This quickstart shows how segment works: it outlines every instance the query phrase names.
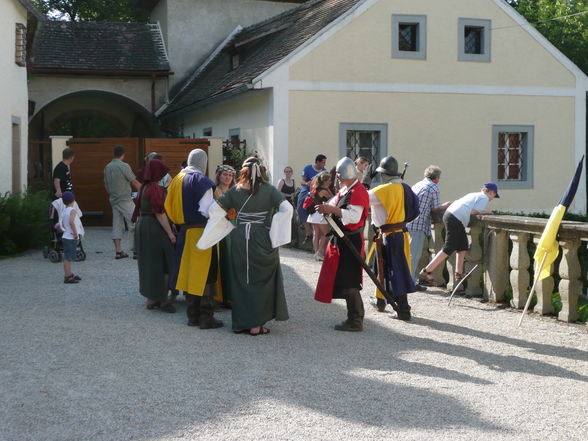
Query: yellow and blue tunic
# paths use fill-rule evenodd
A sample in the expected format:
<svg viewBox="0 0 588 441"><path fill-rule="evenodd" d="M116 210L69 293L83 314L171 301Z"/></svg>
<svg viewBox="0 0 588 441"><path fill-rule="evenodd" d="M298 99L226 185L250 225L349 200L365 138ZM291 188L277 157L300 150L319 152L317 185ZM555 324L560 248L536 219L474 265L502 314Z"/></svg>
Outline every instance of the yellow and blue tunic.
<svg viewBox="0 0 588 441"><path fill-rule="evenodd" d="M386 289L392 297L396 298L415 291L415 286L410 274L410 251L409 236L406 228L400 228L396 231L384 234L383 251L386 271L384 276ZM418 198L409 186L403 183L388 183L370 190L379 200L387 215L386 224L397 224L411 221L419 215ZM377 297L384 298L380 292L376 289Z"/></svg>
<svg viewBox="0 0 588 441"><path fill-rule="evenodd" d="M180 226L180 231L177 238L176 247L176 273L171 276L170 286L193 295L203 296L206 283L210 283L209 276L213 255L212 248L204 250L198 249L196 245L204 230L207 220L199 211L199 202L208 190L214 187L214 183L207 177L199 172L185 169L175 176L168 188L168 193L165 203L165 208L168 216L172 222ZM216 270L214 280L216 282Z"/></svg>

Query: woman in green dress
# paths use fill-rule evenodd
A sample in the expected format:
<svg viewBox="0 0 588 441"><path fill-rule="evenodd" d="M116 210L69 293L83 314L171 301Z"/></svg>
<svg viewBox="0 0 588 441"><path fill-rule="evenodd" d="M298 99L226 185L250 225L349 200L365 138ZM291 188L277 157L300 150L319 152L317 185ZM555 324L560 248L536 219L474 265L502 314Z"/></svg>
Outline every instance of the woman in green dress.
<svg viewBox="0 0 588 441"><path fill-rule="evenodd" d="M284 200L280 192L268 183L263 169L258 158L252 157L245 161L239 175L239 182L212 205L209 212L209 220L197 247L206 249L212 246L234 230L231 236L230 256L233 276L230 285L232 300L232 330L237 333L247 332L254 336L268 334L269 330L264 325L272 319L287 320L288 314L279 257L279 246L289 243L291 235L290 223L293 210L291 204ZM235 213L236 226L230 222L231 213Z"/></svg>
<svg viewBox="0 0 588 441"><path fill-rule="evenodd" d="M231 308L231 287L232 270L230 257L231 241L231 235L228 235L218 243L219 266L220 272L219 283L220 287L218 287L219 295L214 299L222 304L222 307L229 309ZM234 168L229 165L221 165L217 167L215 180L216 187L214 191L214 198L217 200L235 185L235 178L236 172Z"/></svg>

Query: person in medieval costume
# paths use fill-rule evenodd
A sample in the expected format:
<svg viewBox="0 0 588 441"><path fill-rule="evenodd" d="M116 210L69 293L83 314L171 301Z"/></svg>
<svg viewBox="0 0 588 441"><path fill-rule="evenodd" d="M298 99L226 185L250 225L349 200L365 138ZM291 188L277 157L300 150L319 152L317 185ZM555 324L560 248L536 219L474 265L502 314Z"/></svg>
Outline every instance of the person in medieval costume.
<svg viewBox="0 0 588 441"><path fill-rule="evenodd" d="M171 279L171 287L186 292L188 326L198 326L202 329L211 329L223 326L222 322L213 318L213 298L218 275L218 258L217 247L202 249L195 247L203 232L208 220L208 210L214 202L213 192L214 184L204 173L207 165L207 153L200 149L195 149L190 152L187 163L187 167L175 176L168 188L168 193L165 203L165 208L170 220L180 228L176 243L176 270Z"/></svg>
<svg viewBox="0 0 588 441"><path fill-rule="evenodd" d="M415 219L419 215L418 198L407 184L403 183L398 170L398 164L395 158L391 156L384 157L376 171L381 173L383 184L370 190L369 195L371 210L372 222L378 231L376 241L379 277L386 289L385 297L395 301L398 307L397 311L398 319L408 321L411 317L407 294L416 290L410 269L410 252L409 237L405 224ZM377 292L378 302L383 303L383 293Z"/></svg>
<svg viewBox="0 0 588 441"><path fill-rule="evenodd" d="M362 285L362 267L345 242L333 235L327 247L315 294L315 300L329 304L333 298L345 299L347 306L347 320L336 326L334 330L356 332L363 330L364 307L360 292ZM366 188L357 180L358 174L354 162L348 157L340 159L336 167L336 176L340 183L340 190L330 201L317 206L317 210L320 214L331 216L348 238L359 253L363 256L363 237L362 233L365 221L368 215L369 203L369 197Z"/></svg>
<svg viewBox="0 0 588 441"><path fill-rule="evenodd" d="M281 270L278 247L291 241L290 223L293 212L292 206L277 189L267 183L264 169L257 157L250 157L244 163L239 175L238 184L225 193L209 209L209 221L198 243L199 249L208 249L232 231L229 256L231 260L232 274L230 290L232 297L232 328L235 333L247 332L253 336L268 334L269 330L263 325L273 319L282 321L288 319L288 314ZM235 218L236 226L227 218Z"/></svg>

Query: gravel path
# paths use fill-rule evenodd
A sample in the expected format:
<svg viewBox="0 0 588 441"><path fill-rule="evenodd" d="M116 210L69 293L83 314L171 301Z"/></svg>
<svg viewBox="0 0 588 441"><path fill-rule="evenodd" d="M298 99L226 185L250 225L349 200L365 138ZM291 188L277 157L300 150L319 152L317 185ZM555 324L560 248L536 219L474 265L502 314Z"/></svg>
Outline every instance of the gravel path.
<svg viewBox="0 0 588 441"><path fill-rule="evenodd" d="M380 314L367 303L374 287L370 282L362 292L366 306L365 332L352 334L332 331L332 326L345 318L343 301L327 305L313 301L313 290L320 267L309 253L285 248L281 253L291 320L269 324L271 335L259 337L232 334L229 327L205 331L185 326L185 302L179 298L177 315L147 310L138 291L136 263L131 258L115 262L108 229L88 227L87 261L74 264L74 271L84 277L80 285L64 285L62 265L50 263L38 252L0 261L0 441L95 440L384 440L585 440L588 435L588 333L584 326L563 324L549 318L530 316L517 328L518 313L458 297L448 309L445 292L412 293L413 322L397 322L390 313ZM229 326L230 312L216 314Z"/></svg>

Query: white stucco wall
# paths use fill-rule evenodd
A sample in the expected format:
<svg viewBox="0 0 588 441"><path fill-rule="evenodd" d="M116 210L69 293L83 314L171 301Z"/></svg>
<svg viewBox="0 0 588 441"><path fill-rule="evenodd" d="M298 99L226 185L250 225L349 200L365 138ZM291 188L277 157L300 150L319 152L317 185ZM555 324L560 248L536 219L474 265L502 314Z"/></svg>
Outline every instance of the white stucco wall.
<svg viewBox="0 0 588 441"><path fill-rule="evenodd" d="M270 138L272 131L270 116L270 107L271 93L268 89L246 93L231 100L218 103L218 104L201 109L197 112L183 116L184 135L191 137L195 134L196 138L201 137L204 128L212 127L212 136L224 139L229 139L229 130L240 128L240 138L246 140L248 152L258 151L260 156L269 168L272 177L275 181L276 173L273 168ZM281 171L278 171L277 179L281 178Z"/></svg>
<svg viewBox="0 0 588 441"><path fill-rule="evenodd" d="M27 11L17 0L2 0L0 4L0 76L1 80L0 85L0 133L0 163L8 165L0 175L0 194L12 190L12 122L20 120L20 141L21 151L20 155L21 161L20 170L21 182L24 186L27 182L27 159L28 115L27 80L26 67L18 66L15 62L15 23L27 24Z"/></svg>
<svg viewBox="0 0 588 441"><path fill-rule="evenodd" d="M151 13L151 21L160 23L165 40L171 68L175 75L170 78L172 85L182 80L194 70L206 57L236 26L240 25L244 27L265 20L297 5L296 3L250 0L161 0Z"/></svg>

